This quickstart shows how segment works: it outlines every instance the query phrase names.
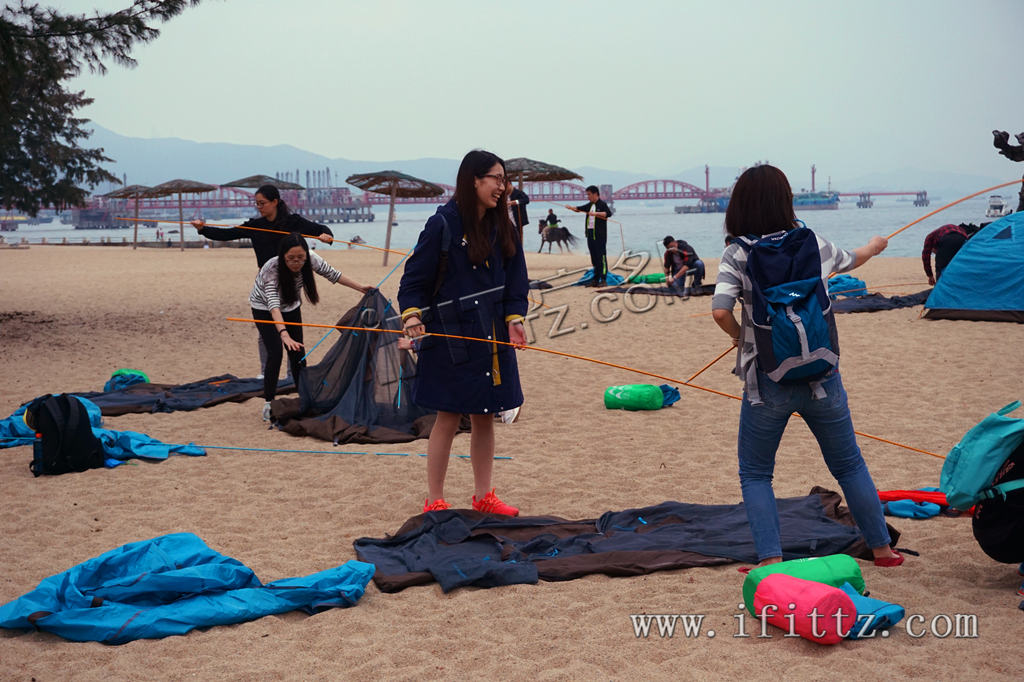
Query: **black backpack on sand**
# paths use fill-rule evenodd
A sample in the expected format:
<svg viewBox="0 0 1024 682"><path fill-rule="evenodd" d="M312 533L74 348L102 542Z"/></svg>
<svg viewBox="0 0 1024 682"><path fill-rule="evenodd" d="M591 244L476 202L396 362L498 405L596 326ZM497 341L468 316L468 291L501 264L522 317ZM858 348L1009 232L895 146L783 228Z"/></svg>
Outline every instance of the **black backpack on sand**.
<svg viewBox="0 0 1024 682"><path fill-rule="evenodd" d="M30 469L35 476L61 474L71 472L81 472L91 468L104 467L105 456L101 441L93 434L87 410L77 398L66 394L41 396L29 404L25 412L25 423L37 433L33 446L33 460L30 464Z"/></svg>

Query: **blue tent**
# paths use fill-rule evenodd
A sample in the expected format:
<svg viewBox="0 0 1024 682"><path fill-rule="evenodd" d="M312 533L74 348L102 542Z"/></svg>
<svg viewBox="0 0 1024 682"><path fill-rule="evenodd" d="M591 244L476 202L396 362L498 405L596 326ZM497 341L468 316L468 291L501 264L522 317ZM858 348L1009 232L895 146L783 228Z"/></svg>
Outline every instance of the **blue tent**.
<svg viewBox="0 0 1024 682"><path fill-rule="evenodd" d="M142 638L157 638L184 634L198 627L232 624L299 609L315 614L327 607L348 607L359 601L376 567L356 560L308 576L282 579L264 585L247 566L208 547L198 536L190 533L176 533L124 545L43 580L34 590L0 607L0 628L45 630L74 641L97 641L109 644L120 644Z"/></svg>
<svg viewBox="0 0 1024 682"><path fill-rule="evenodd" d="M931 318L1024 322L1024 212L1017 212L991 223L968 240L945 269L925 304L925 316Z"/></svg>

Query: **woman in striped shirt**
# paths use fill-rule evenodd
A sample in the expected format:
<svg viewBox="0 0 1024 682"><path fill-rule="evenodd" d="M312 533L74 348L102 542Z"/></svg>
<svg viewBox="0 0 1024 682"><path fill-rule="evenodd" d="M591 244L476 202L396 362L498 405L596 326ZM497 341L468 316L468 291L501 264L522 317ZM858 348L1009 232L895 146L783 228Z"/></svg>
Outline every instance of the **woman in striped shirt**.
<svg viewBox="0 0 1024 682"><path fill-rule="evenodd" d="M309 248L305 238L299 233L293 232L282 239L278 246L278 254L263 265L256 278L249 299L254 319L272 321L276 324L256 323L257 329L267 349L267 359L264 375L264 403L262 415L265 422L270 416L270 401L274 398L284 350L287 350L293 378L298 380L303 344L302 326L286 325L285 322L302 322L300 293L304 290L310 303L315 305L319 301L314 272L333 283L344 285L362 293L370 291L372 287L359 284L344 276Z"/></svg>
<svg viewBox="0 0 1024 682"><path fill-rule="evenodd" d="M791 188L783 171L765 164L749 168L734 185L724 224L731 240L722 257L712 305L714 320L739 349L736 371L745 384L739 419L738 450L739 475L743 500L760 565L782 562L780 522L772 485L777 449L792 412L798 412L815 436L829 470L840 484L850 510L878 566L895 567L903 563L903 556L890 548L890 538L876 489L857 444L846 394L837 367L820 379L821 396L809 383L776 383L759 368L751 314L752 284L746 273L746 250L733 241L788 231L797 226ZM816 235L823 277L857 268L886 249L887 239L873 236L866 245L849 252ZM733 311L737 299L742 303L742 324L737 321Z"/></svg>

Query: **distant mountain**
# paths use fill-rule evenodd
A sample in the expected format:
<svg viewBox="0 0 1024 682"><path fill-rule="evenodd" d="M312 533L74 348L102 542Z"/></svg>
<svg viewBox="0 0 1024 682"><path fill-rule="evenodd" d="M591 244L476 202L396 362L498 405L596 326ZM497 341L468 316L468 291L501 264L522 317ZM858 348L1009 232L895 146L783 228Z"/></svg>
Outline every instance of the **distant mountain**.
<svg viewBox="0 0 1024 682"><path fill-rule="evenodd" d="M196 142L177 138L137 138L124 136L92 123L94 133L85 143L91 147L102 147L115 162L106 167L118 177L127 176L127 183L152 185L176 178L186 178L217 184L253 174L298 173L300 184L306 184L306 171L330 169L333 181L342 186L349 175L377 170L394 169L432 181L454 184L459 163L458 159L428 158L385 161L372 161L331 158L288 145L267 146ZM954 198L997 184L1005 179L907 168L846 179L833 179L832 189L841 192L927 190L932 197ZM653 179L675 179L703 188L705 184L705 167L701 165L667 175L660 175L587 166L572 169L583 176L586 184L610 184L617 189L636 182ZM727 187L733 183L741 168L728 166L713 166L709 169L711 187ZM827 181L819 175L818 189L823 189ZM1005 188L1004 194L1015 193L1015 188ZM99 187L97 193L114 188ZM802 186L798 184L793 189L799 191Z"/></svg>
<svg viewBox="0 0 1024 682"><path fill-rule="evenodd" d="M120 135L93 123L93 134L85 144L103 148L106 155L115 161L106 168L119 177L127 176L128 184L154 185L175 178L185 178L218 184L249 175L261 173L272 175L285 172L299 172L299 184L306 184L306 171L330 169L338 184L343 185L345 178L352 174L378 170L393 169L430 180L453 184L459 164L458 160L431 158L389 161L364 161L328 157L288 145L264 146L221 143L204 143L175 138L135 138Z"/></svg>

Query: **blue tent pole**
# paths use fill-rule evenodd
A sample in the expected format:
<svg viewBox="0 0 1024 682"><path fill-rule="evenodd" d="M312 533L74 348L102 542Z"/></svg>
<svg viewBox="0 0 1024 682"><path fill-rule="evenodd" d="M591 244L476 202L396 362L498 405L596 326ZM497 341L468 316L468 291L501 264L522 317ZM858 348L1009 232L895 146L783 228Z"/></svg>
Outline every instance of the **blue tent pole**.
<svg viewBox="0 0 1024 682"><path fill-rule="evenodd" d="M403 257L381 281L375 288L379 290L380 288L407 258L411 255L414 249L406 253ZM332 334L335 330L331 329L322 337L320 341L301 358L300 362L305 360L326 338Z"/></svg>

